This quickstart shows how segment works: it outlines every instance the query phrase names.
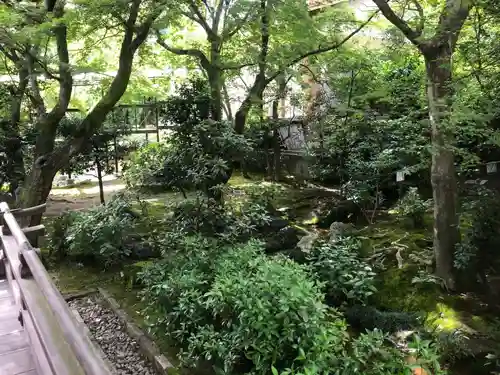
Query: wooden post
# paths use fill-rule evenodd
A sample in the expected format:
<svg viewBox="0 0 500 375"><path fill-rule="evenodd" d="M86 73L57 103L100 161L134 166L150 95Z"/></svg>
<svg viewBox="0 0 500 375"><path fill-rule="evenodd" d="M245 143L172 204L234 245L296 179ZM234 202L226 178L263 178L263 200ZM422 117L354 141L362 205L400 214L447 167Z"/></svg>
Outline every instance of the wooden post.
<svg viewBox="0 0 500 375"><path fill-rule="evenodd" d="M159 116L158 103L155 97L155 118L156 136L158 144L160 141L160 137L159 122Z"/></svg>

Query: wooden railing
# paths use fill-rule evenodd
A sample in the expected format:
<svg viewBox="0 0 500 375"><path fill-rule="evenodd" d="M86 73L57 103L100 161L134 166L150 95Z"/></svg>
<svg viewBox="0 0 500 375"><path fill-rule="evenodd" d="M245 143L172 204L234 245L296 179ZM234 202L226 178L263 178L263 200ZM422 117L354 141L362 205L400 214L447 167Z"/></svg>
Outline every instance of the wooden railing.
<svg viewBox="0 0 500 375"><path fill-rule="evenodd" d="M28 227L22 228L18 221L25 222L33 215L42 214L45 210L45 205L26 209L10 210L6 202L1 202L0 207L0 216L2 227L1 241L3 256L0 255L0 268L4 272L13 293L16 306L19 310L19 319L28 334L38 375L111 375L109 367L85 332L84 327L78 322L62 296L52 281L39 256L39 250L32 246L44 232L44 226Z"/></svg>

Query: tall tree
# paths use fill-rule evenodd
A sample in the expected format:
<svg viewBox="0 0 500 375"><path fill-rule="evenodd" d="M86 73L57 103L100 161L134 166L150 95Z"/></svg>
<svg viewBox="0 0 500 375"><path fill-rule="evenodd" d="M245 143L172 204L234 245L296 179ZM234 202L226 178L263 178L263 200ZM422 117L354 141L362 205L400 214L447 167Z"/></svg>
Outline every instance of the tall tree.
<svg viewBox="0 0 500 375"><path fill-rule="evenodd" d="M25 181L21 202L22 206L32 206L45 202L49 194L55 174L68 164L69 160L84 149L94 133L101 127L107 115L124 94L131 76L134 57L138 49L146 39L153 23L161 14L167 3L159 0L129 0L122 2L87 0L65 11L65 0L57 0L53 9L36 2L27 7L22 4L9 5L15 14L31 19L32 23L25 33L38 26L38 33L44 35L47 43L54 37L55 41L55 54L52 58L57 62L57 72L53 71L50 63L41 58L39 44L32 44L27 47L25 43L18 43L19 36L12 38L12 43L17 50L28 54L28 65L30 88L30 98L37 111L37 118L34 124L36 135L32 169ZM68 45L71 24L80 22L81 15L86 16L87 27L116 28L118 24L122 34L117 73L98 102L88 113L72 135L57 144L56 139L58 127L67 110L71 98L73 86L73 74ZM57 102L49 112L39 87L39 77L36 70L42 70L45 75L58 82ZM42 217L34 217L31 224L38 224ZM51 19L50 28L46 25ZM24 33L25 41L29 40Z"/></svg>
<svg viewBox="0 0 500 375"><path fill-rule="evenodd" d="M339 49L369 24L378 12L374 12L367 20L359 24L347 34L341 33L338 27L345 26L344 22L333 22L333 30L329 30L332 34L328 35L326 39L321 37L313 38L313 46L310 42L304 44L304 40L289 43L285 52L272 45L283 44L283 40L277 32L280 28L272 28L275 23L288 23L288 20L272 18L277 16L269 9L274 9L265 1L261 1L261 6L259 30L260 34L260 47L257 59L258 70L254 80L235 115L234 124L237 133L243 133L249 112L256 103L262 102L263 93L270 83L279 78L289 68L294 66L309 57L331 51ZM305 12L308 21L312 22L306 7ZM270 56L273 51L278 58L274 57L274 62ZM304 25L302 27L311 27L312 24ZM291 35L295 35L294 31L290 29Z"/></svg>
<svg viewBox="0 0 500 375"><path fill-rule="evenodd" d="M472 4L471 0L445 0L436 28L430 36L424 35L426 21L423 6L418 0L409 1L418 15L417 25L413 27L393 10L387 0L373 0L385 17L405 35L407 39L417 47L425 59L427 80L427 95L429 107L429 116L432 133L432 153L431 180L433 189L434 207L434 249L436 265L436 274L443 279L448 288L455 289L455 283L453 273L453 257L455 246L459 239L457 211L457 182L453 149L454 141L453 131L450 125L451 100L453 91L452 82L452 57L462 28L469 14Z"/></svg>
<svg viewBox="0 0 500 375"><path fill-rule="evenodd" d="M339 48L366 25L366 22L345 38L339 37L342 28L348 21L352 21L352 16L349 11L335 13L338 18L334 21L330 20L327 32L319 32L322 20L316 21L310 17L307 5L301 0L229 0L215 0L198 3L192 0L181 1L180 15L200 27L206 38L206 45L195 43L189 47L172 46L165 36L158 29L157 42L165 49L177 55L189 56L196 59L207 77L211 88L212 106L212 119L221 119L225 92L225 77L228 73L244 69L255 74L255 78L234 117L236 131L242 133L248 114L254 104L260 102L266 87L287 69L307 57ZM232 117L232 113L227 109L228 117ZM179 27L186 27L186 23L181 23Z"/></svg>
<svg viewBox="0 0 500 375"><path fill-rule="evenodd" d="M229 62L227 56L222 56L223 50L248 22L255 18L258 13L255 9L255 2L251 0L211 0L205 1L201 4L193 0L181 1L180 16L198 25L204 32L208 48L182 48L170 46L163 38L159 29L157 33L157 43L168 51L181 56L189 56L196 59L208 78L211 94L211 118L217 121L221 119L223 104L222 93L224 86L224 73L228 70L236 70L253 64L249 62ZM179 27L186 27L185 23Z"/></svg>

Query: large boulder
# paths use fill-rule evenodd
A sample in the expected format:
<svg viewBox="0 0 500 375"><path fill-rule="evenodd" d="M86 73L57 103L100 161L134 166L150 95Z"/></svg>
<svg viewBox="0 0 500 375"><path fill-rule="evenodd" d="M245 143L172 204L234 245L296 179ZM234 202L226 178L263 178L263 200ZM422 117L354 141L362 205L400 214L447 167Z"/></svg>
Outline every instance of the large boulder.
<svg viewBox="0 0 500 375"><path fill-rule="evenodd" d="M354 229L353 225L349 223L338 222L334 222L330 225L329 232L329 242L331 243L335 243L339 238L347 236L351 234Z"/></svg>
<svg viewBox="0 0 500 375"><path fill-rule="evenodd" d="M335 222L350 223L354 223L358 221L362 216L362 212L360 206L354 202L350 200L345 200L332 203L332 206L328 207L324 207L320 210L318 210L318 218L317 223L318 227L326 229L330 227L331 224Z"/></svg>
<svg viewBox="0 0 500 375"><path fill-rule="evenodd" d="M315 243L320 235L317 233L310 233L310 234L303 236L297 244L297 246L300 250L302 253L307 254L311 252Z"/></svg>
<svg viewBox="0 0 500 375"><path fill-rule="evenodd" d="M292 226L287 226L277 231L278 232L268 234L264 239L266 252L269 253L275 253L284 250L290 249L294 249L299 241L299 236L298 238L297 232Z"/></svg>

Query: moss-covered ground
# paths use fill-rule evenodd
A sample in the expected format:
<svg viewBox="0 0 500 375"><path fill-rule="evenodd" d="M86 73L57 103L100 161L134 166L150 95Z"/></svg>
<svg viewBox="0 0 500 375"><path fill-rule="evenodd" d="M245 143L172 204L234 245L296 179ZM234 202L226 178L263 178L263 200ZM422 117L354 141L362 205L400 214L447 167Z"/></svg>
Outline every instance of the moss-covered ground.
<svg viewBox="0 0 500 375"><path fill-rule="evenodd" d="M466 294L456 294L446 291L437 279L430 277L432 253L432 236L431 217L427 217L423 228L415 229L387 213L377 215L373 224L358 226L358 233L365 241L365 255L378 271L377 292L370 303L381 311L418 312L429 329L438 332L454 332L458 330L466 333L470 340L468 346L481 357L475 361L469 357L463 362L458 361L458 369L453 370L453 374L484 373L484 352L499 352L500 332L500 321L477 296ZM80 268L73 265L59 265L50 269L52 276L63 293L74 293L98 287L103 287L113 294L126 311L136 320L137 324L146 329L141 312L145 308L137 289L132 289L129 275L121 271L103 273L87 268ZM301 189L281 184L281 191L276 198L277 206L290 213L297 224L310 231L314 230L314 220L311 220L312 203L318 200L307 187ZM148 214L154 216L164 215L164 204L183 198L179 193L164 193L141 197L149 201ZM230 187L236 190L262 183L262 178L248 180L238 175L231 178ZM168 354L173 352L169 344L157 337L158 346Z"/></svg>

